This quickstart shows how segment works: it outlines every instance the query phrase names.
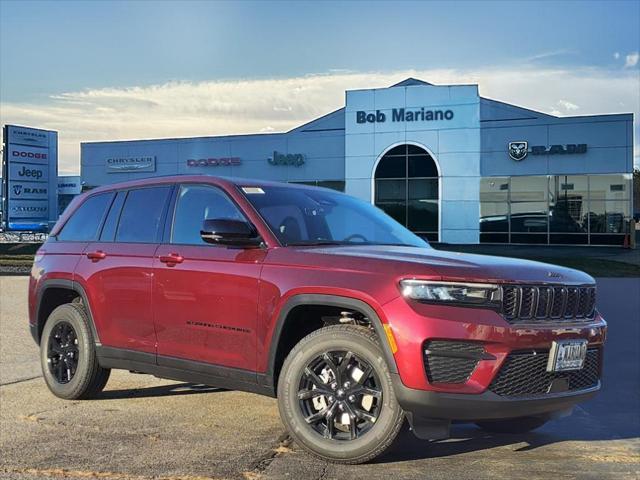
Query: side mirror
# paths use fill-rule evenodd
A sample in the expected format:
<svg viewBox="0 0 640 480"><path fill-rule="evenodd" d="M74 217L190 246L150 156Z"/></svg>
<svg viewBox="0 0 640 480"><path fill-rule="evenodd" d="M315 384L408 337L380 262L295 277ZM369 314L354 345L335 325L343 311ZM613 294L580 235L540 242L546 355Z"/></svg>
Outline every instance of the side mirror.
<svg viewBox="0 0 640 480"><path fill-rule="evenodd" d="M221 245L246 247L259 246L262 242L262 240L252 226L246 222L237 220L223 219L204 219L200 235L202 240L208 243Z"/></svg>

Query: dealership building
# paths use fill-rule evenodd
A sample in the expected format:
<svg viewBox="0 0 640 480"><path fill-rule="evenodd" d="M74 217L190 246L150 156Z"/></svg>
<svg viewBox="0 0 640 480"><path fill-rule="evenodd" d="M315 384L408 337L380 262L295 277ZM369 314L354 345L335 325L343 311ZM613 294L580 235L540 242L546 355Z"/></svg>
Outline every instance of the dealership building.
<svg viewBox="0 0 640 480"><path fill-rule="evenodd" d="M344 107L284 133L82 143L81 148L81 179L85 188L146 177L182 174L204 174L301 183L337 189L375 204L411 230L433 242L473 244L480 243L623 245L632 211L633 114L558 117L479 96L478 85L434 85L411 78L387 88L347 91Z"/></svg>

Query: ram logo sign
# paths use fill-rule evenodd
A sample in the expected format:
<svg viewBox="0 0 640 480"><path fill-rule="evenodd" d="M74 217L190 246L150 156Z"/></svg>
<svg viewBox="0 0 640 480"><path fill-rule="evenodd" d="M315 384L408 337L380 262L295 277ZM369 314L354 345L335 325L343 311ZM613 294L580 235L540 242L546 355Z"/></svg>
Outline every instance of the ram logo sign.
<svg viewBox="0 0 640 480"><path fill-rule="evenodd" d="M514 142L510 142L508 148L509 155L512 159L516 161L520 161L524 159L527 155L528 151L528 142L524 141L518 141Z"/></svg>

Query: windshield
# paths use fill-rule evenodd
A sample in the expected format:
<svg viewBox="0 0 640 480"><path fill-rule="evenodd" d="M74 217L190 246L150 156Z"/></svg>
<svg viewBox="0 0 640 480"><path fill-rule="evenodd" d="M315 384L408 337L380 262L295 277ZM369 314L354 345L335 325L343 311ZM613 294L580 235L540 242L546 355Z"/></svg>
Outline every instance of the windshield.
<svg viewBox="0 0 640 480"><path fill-rule="evenodd" d="M258 212L283 245L324 245L329 244L352 245L396 245L420 247L427 247L428 243L408 230L379 209L368 203L341 193L323 189L312 189L281 186L246 187L240 187L246 197Z"/></svg>

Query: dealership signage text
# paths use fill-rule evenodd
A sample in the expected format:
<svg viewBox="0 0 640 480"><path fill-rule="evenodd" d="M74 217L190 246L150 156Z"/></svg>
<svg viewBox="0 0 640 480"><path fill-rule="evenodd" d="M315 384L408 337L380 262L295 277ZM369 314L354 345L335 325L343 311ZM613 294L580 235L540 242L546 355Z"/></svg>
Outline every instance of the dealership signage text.
<svg viewBox="0 0 640 480"><path fill-rule="evenodd" d="M448 121L454 119L454 112L451 110L429 110L424 108L416 109L393 108L390 117L392 122L418 122L441 121L443 120ZM376 112L367 113L366 111L356 111L356 121L358 124L371 123L383 123L387 121L388 114L380 110L376 110Z"/></svg>
<svg viewBox="0 0 640 480"><path fill-rule="evenodd" d="M106 159L106 165L108 173L127 172L151 172L155 171L155 156L132 156L130 157L112 157Z"/></svg>
<svg viewBox="0 0 640 480"><path fill-rule="evenodd" d="M289 165L299 167L305 163L305 158L303 154L285 154L274 151L272 157L268 159L268 163L272 165Z"/></svg>
<svg viewBox="0 0 640 480"><path fill-rule="evenodd" d="M187 162L187 166L192 167L205 167L228 166L237 166L241 165L241 159L237 157L222 157L218 158L210 158L188 159Z"/></svg>

